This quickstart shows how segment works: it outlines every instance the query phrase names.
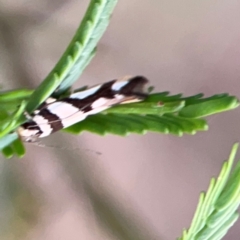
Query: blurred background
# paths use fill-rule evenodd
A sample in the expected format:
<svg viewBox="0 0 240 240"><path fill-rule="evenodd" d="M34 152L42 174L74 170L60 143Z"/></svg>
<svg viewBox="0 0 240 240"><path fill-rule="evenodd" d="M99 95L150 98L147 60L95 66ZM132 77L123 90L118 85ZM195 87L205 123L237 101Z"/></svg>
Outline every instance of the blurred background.
<svg viewBox="0 0 240 240"><path fill-rule="evenodd" d="M42 147L31 144L27 144L27 155L22 159L0 160L0 240L66 240L92 240L143 239L170 240L181 236L182 229L189 226L197 203L200 191L207 189L210 178L218 175L223 161L227 158L233 143L240 140L240 112L238 109L208 118L210 131L197 133L194 137L187 135L179 137L150 133L144 136L132 135L127 137L109 136L102 137L86 132L79 136L57 133L42 141ZM240 2L233 0L178 1L168 0L133 1L119 0L112 17L109 28L99 43L97 54L74 87L99 83L127 75L141 74L149 78L156 91L169 91L173 94L182 93L187 96L202 92L208 96L225 92L240 97L240 43L239 16ZM51 70L67 46L85 12L89 1L66 0L10 0L6 1L0 0L0 83L3 91L22 87L35 88ZM229 232L224 240L239 239L240 223L238 222Z"/></svg>

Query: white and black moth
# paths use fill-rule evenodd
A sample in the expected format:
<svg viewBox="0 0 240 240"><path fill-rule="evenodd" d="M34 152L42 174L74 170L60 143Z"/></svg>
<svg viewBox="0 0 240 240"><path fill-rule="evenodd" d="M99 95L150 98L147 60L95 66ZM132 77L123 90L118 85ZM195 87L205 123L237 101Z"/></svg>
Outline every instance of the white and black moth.
<svg viewBox="0 0 240 240"><path fill-rule="evenodd" d="M22 140L28 142L33 142L40 138L45 137L57 131L70 126L85 119L87 116L96 114L113 106L119 104L123 104L131 102L135 102L144 100L146 96L143 91L143 87L148 81L145 77L137 76L136 77L119 79L120 80L114 80L94 86L83 91L74 93L68 97L57 100L57 99L50 98L29 116L30 120L20 126L17 131Z"/></svg>

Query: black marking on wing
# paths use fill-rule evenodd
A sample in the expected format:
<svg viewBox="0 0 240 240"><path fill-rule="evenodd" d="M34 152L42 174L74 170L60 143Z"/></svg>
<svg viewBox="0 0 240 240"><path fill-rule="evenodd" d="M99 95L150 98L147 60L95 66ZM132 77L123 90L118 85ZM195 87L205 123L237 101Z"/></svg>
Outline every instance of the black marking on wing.
<svg viewBox="0 0 240 240"><path fill-rule="evenodd" d="M110 100L114 99L116 94L123 95L127 97L131 97L140 99L144 99L147 95L143 93L143 86L149 81L145 77L137 76L129 79L127 84L118 90L112 89L113 84L117 82L117 80L113 80L102 84L100 88L95 92L88 96L82 99L67 97L60 100L57 102L63 102L68 103L77 108L84 113L85 112L89 112L93 110L92 105L94 102L100 98L105 98ZM44 103L37 109L39 113L35 114L31 114L32 117L39 115L45 118L48 122L52 129L52 133L58 131L64 127L61 120L57 115L52 113L48 110L47 106L48 104ZM24 129L35 130L38 132L34 136L40 136L43 132L35 121L31 120L21 125ZM118 104L122 102L116 103Z"/></svg>
<svg viewBox="0 0 240 240"><path fill-rule="evenodd" d="M43 117L48 120L48 124L51 126L52 130L52 132L55 132L63 128L63 126L61 120L57 115L52 113L46 108L44 109L42 109L39 114Z"/></svg>
<svg viewBox="0 0 240 240"><path fill-rule="evenodd" d="M131 79L130 79L129 83L122 87L119 91L119 93L124 95L126 96L130 96L135 95L139 97L145 98L147 95L143 93L143 88L144 86L148 81L145 77L141 76L137 76Z"/></svg>
<svg viewBox="0 0 240 240"><path fill-rule="evenodd" d="M100 98L114 99L116 94L121 94L126 96L127 97L131 96L135 96L138 98L143 99L147 96L143 92L143 87L148 81L147 79L141 76L137 76L129 80L129 82L123 87L120 90L116 91L112 89L113 84L118 80L113 80L103 84L97 91L87 97L83 99L73 98L70 97L61 99L61 101L68 103L72 105L80 110L84 112L87 112L92 110L92 103L93 103Z"/></svg>
<svg viewBox="0 0 240 240"><path fill-rule="evenodd" d="M35 110L39 112L40 111L45 108L50 104L54 102L55 101L51 101L51 103L48 103L48 101L50 98L55 100L56 101L58 100L56 99L55 99L51 97L49 98L39 105L37 109ZM33 113L32 116L37 115Z"/></svg>
<svg viewBox="0 0 240 240"><path fill-rule="evenodd" d="M113 99L116 92L112 91L111 86L115 83L115 79L111 81L106 83L101 86L97 91L83 99L73 98L70 97L61 99L61 101L68 103L72 105L80 110L84 112L88 112L88 111L92 110L91 104L95 101L102 97L110 99Z"/></svg>
<svg viewBox="0 0 240 240"><path fill-rule="evenodd" d="M37 130L38 131L36 135L37 136L41 135L43 133L40 128L35 121L29 121L25 123L20 126L23 127L25 129L33 130Z"/></svg>
<svg viewBox="0 0 240 240"><path fill-rule="evenodd" d="M68 98L61 99L62 102L71 104L73 106L79 109L79 111L87 112L88 111L92 110L91 104L93 103L88 101L95 101L94 99L96 98L83 98L85 99L71 98L70 97ZM87 99L89 100L86 100Z"/></svg>

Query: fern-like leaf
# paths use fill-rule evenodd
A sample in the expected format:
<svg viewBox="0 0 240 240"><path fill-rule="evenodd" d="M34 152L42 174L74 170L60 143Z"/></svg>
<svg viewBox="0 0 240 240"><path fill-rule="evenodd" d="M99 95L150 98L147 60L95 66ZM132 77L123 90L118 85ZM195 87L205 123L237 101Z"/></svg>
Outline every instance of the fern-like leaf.
<svg viewBox="0 0 240 240"><path fill-rule="evenodd" d="M91 0L85 16L76 33L65 52L54 68L35 91L23 89L0 93L0 148L6 157L10 157L15 153L19 156L23 156L25 151L23 144L19 142L17 134L13 132L27 120L23 114L25 109L29 113L36 109L39 105L51 95L59 97L66 95L68 88L76 81L83 70L89 62L94 54L97 43L109 23L109 19L117 0ZM205 99L202 94L189 97L184 97L180 94L171 96L167 91L162 93L150 94L145 101L138 103L126 104L113 107L97 115L88 117L87 119L68 128L65 131L76 134L80 133L85 130L104 135L109 133L124 136L132 133L143 134L150 131L181 136L185 133L188 134L194 134L198 131L206 130L208 127L206 121L203 117L235 108L239 105L238 99L227 94L220 94Z"/></svg>
<svg viewBox="0 0 240 240"><path fill-rule="evenodd" d="M55 94L59 95L69 88L79 77L82 72L92 58L94 54L96 46L99 40L106 29L108 25L110 16L118 0L91 0L85 15L72 40L64 53L56 65L45 79L33 93L30 97L26 110L30 113L34 110L51 95L55 92Z"/></svg>
<svg viewBox="0 0 240 240"><path fill-rule="evenodd" d="M194 134L199 131L203 131L208 129L208 126L203 116L211 115L220 112L229 110L237 107L239 104L238 100L234 97L226 94L216 95L204 99L202 94L189 97L184 97L180 94L171 96L167 91L162 93L158 93L150 94L145 101L137 103L126 104L115 106L101 113L89 117L83 121L63 130L73 134L78 134L84 131L89 131L100 135L113 134L123 136L129 135L130 133L143 134L147 133L148 131L166 134L172 134L177 136L181 136L184 134ZM8 132L15 129L19 118L24 109L24 105L22 105L14 116L13 110L16 109L17 101L15 105L7 111L5 108L0 113L1 135L0 144L0 148L6 157L11 157L15 151L18 156L23 156L24 153L22 144L16 144L17 134L5 135ZM27 101L29 97L28 93L23 102ZM206 109L201 108L203 103ZM199 112L195 110L199 108ZM6 93L4 93L6 98L7 98Z"/></svg>
<svg viewBox="0 0 240 240"><path fill-rule="evenodd" d="M45 79L35 91L27 90L17 90L0 93L0 149L6 157L11 157L15 151L18 156L23 156L23 147L14 142L17 138L17 134L8 134L13 131L20 125L26 121L26 120L23 114L24 108L21 107L13 117L12 114L15 113L17 107L22 100L27 100L26 110L29 114L32 112L53 93L58 96L65 91L77 80L84 69L88 64L94 55L97 43L108 26L110 16L118 0L91 0L85 15L71 42L62 56L56 65Z"/></svg>
<svg viewBox="0 0 240 240"><path fill-rule="evenodd" d="M131 133L144 134L149 131L157 132L167 134L173 134L181 137L184 133L193 134L197 131L206 130L207 126L205 120L199 119L188 119L173 115L155 116L157 115L147 115L127 114L129 115L110 113L112 114L102 114L94 115L89 117L85 120L74 125L64 130L65 131L75 134L79 134L83 131L88 131L102 135L106 135L108 133L123 136L125 136Z"/></svg>
<svg viewBox="0 0 240 240"><path fill-rule="evenodd" d="M188 230L184 230L183 235L177 240L220 240L226 234L229 229L237 220L239 215L237 209L240 204L240 161L237 162L236 166L231 174L231 171L236 153L238 148L238 144L235 144L233 147L228 160L224 163L221 171L217 179L212 178L207 193L201 193L198 205L193 219L190 227Z"/></svg>
<svg viewBox="0 0 240 240"><path fill-rule="evenodd" d="M167 134L173 134L181 137L184 133L189 134L194 134L198 131L203 131L208 129L208 125L203 117L232 109L239 106L239 102L237 98L226 94L216 95L204 99L202 94L185 98L180 94L172 96L166 92L151 94L144 102L127 104L115 106L99 114L90 116L85 120L63 130L73 134L78 134L84 131L89 131L100 135L113 134L123 136L125 136L131 133L144 134L149 131ZM202 108L204 103L205 109ZM196 111L197 108L200 111Z"/></svg>

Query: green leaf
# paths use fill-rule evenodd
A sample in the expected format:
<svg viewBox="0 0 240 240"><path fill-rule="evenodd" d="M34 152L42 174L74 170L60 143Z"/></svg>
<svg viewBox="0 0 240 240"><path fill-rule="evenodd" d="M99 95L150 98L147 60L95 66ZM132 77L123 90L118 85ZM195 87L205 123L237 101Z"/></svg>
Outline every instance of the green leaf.
<svg viewBox="0 0 240 240"><path fill-rule="evenodd" d="M30 97L26 110L30 113L34 110L51 95L55 92L55 95L59 95L65 91L77 80L84 69L89 62L92 58L95 52L96 45L106 29L108 25L110 16L118 0L91 0L90 4L84 17L72 40L64 53L56 65L45 79L40 85L33 93Z"/></svg>
<svg viewBox="0 0 240 240"><path fill-rule="evenodd" d="M108 109L103 112L106 113L111 113L130 114L145 114L162 115L166 113L172 113L180 111L183 107L184 107L185 103L184 101L171 102L167 103L151 102L144 102L146 101L138 103L133 103L118 105L114 107Z"/></svg>
<svg viewBox="0 0 240 240"><path fill-rule="evenodd" d="M14 151L11 146L8 146L2 149L3 156L4 155L6 158L11 159L9 158L13 157L14 153Z"/></svg>
<svg viewBox="0 0 240 240"><path fill-rule="evenodd" d="M13 90L2 92L0 92L0 104L3 104L8 103L12 101L16 102L17 101L26 100L31 95L33 91L32 90L24 89L19 89L17 90Z"/></svg>
<svg viewBox="0 0 240 240"><path fill-rule="evenodd" d="M1 127L0 138L4 136L10 132L11 131L15 129L18 124L18 121L19 119L22 115L25 109L26 103L25 101L22 101L20 107L19 105L19 109L11 116L5 120L5 124L4 122L1 123Z"/></svg>
<svg viewBox="0 0 240 240"><path fill-rule="evenodd" d="M217 180L213 178L206 194L204 193L201 194L198 206L192 221L192 223L188 231L184 230L181 240L219 240L223 237L238 218L238 213L236 212L240 204L240 160L234 169L231 173L235 156L238 148L238 144L235 144L232 149L228 161L224 162L222 169L219 176Z"/></svg>
<svg viewBox="0 0 240 240"><path fill-rule="evenodd" d="M61 58L56 65L45 79L35 91L23 89L8 91L0 93L0 119L1 123L0 140L0 149L4 150L5 157L10 157L16 151L17 156L23 156L25 149L19 144L13 142L17 135L6 135L10 132L26 121L26 119L22 114L25 110L25 106L21 105L18 109L19 101L27 100L26 112L30 113L34 111L38 106L54 93L55 96L60 96L78 79L83 70L88 64L94 55L98 41L106 29L107 25L108 25L110 16L118 0L91 0L90 4L84 17L72 40ZM10 154L10 148L6 147L13 143L13 147L11 148L12 154Z"/></svg>
<svg viewBox="0 0 240 240"><path fill-rule="evenodd" d="M148 131L159 132L167 134L171 133L180 136L184 133L193 134L201 130L206 130L207 126L205 120L199 119L186 119L178 116L172 115L161 116L155 115L149 115L127 114L128 115L120 114L100 114L89 116L87 119L67 128L63 130L74 134L78 134L85 130L98 134L103 135L109 133L118 135L125 136L132 132L133 133L144 134Z"/></svg>
<svg viewBox="0 0 240 240"><path fill-rule="evenodd" d="M191 118L198 118L207 116L221 112L233 109L239 106L239 102L237 98L236 97L228 96L224 96L218 99L209 99L206 101L189 105L182 109L179 113L179 115L184 117Z"/></svg>
<svg viewBox="0 0 240 240"><path fill-rule="evenodd" d="M196 119L202 116L216 113L222 111L226 111L238 107L238 100L234 97L224 94L216 95L204 99L202 94L184 98L181 94L170 96L168 92L160 93L151 94L142 102L118 105L110 108L103 112L94 116L90 116L83 121L74 125L64 130L70 133L77 134L85 130L101 135L110 134L125 136L131 133L145 134L148 131L152 131L167 134L173 134L181 137L184 133L189 134L194 134L198 131L208 130L208 127L204 119ZM195 110L198 109L199 113ZM196 118L192 115L194 114Z"/></svg>
<svg viewBox="0 0 240 240"><path fill-rule="evenodd" d="M171 96L168 92L150 94L145 101L136 103L122 104L123 105L114 106L104 112L89 117L83 121L76 124L63 131L75 134L81 133L83 131L89 131L100 135L113 134L125 136L131 133L144 134L149 131L153 132L157 132L165 134L173 134L181 137L184 134L194 134L198 131L204 131L208 129L206 121L197 117L204 115L202 109L206 112L202 106L204 104L209 114L213 114L219 111L225 111L238 106L238 102L235 97L230 96L226 94L216 95L209 98L203 98L202 94L183 98L181 94ZM17 111L17 115L13 117L9 111L9 113L4 109L0 115L2 132L0 132L0 136L3 136L13 130L18 126L25 121L21 114L24 109L24 105ZM197 118L193 118L193 111ZM210 108L206 107L209 102ZM195 111L199 109L199 114ZM185 108L188 110L184 113ZM191 111L189 109L193 107Z"/></svg>
<svg viewBox="0 0 240 240"><path fill-rule="evenodd" d="M0 139L0 150L2 150L13 142L18 138L18 136L16 132L10 134L8 134L1 138Z"/></svg>
<svg viewBox="0 0 240 240"><path fill-rule="evenodd" d="M184 134L194 134L198 131L207 130L208 127L206 121L202 117L228 110L238 107L239 103L236 98L227 94L220 94L207 98L203 98L203 94L187 97L182 97L183 94L171 95L167 92L149 94L149 96L142 102L115 106L97 115L88 117L87 119L68 128L65 131L76 134L85 130L102 135L109 134L116 134L121 136L125 136L131 133L144 134L149 131L180 136ZM10 133L27 120L23 114L24 110L30 113L40 105L48 97L54 95L54 97L60 98L67 95L71 86L77 79L94 55L97 43L109 23L109 19L117 0L91 0L88 8L83 20L66 50L54 68L35 91L23 89L4 92L0 93L0 149L5 149L8 145L19 156L23 156L25 148L16 141L18 135L11 135ZM18 107L20 101L22 104ZM27 102L26 108L24 103Z"/></svg>
<svg viewBox="0 0 240 240"><path fill-rule="evenodd" d="M16 139L12 144L12 147L16 155L21 158L22 157L24 156L26 151L25 150L24 144L23 143L20 139Z"/></svg>

